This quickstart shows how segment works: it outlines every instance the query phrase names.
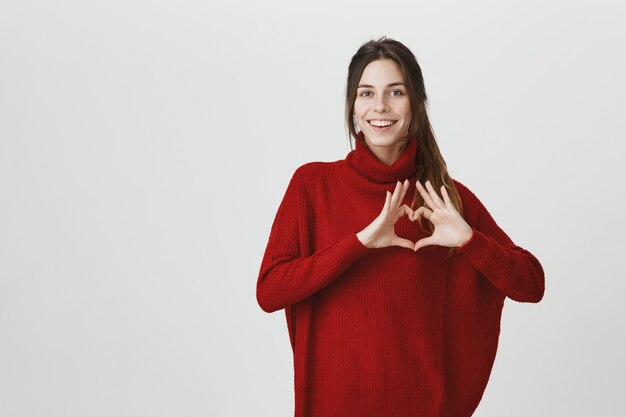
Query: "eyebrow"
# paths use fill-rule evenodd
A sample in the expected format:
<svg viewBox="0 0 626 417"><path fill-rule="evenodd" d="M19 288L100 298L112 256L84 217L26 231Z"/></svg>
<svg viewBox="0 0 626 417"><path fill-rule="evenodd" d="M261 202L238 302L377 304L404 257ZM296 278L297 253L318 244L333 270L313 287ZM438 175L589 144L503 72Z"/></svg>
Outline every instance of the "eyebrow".
<svg viewBox="0 0 626 417"><path fill-rule="evenodd" d="M397 86L400 85L405 86L405 84L401 82L395 82L387 85L387 87ZM371 85L365 84L361 84L356 88L375 88Z"/></svg>

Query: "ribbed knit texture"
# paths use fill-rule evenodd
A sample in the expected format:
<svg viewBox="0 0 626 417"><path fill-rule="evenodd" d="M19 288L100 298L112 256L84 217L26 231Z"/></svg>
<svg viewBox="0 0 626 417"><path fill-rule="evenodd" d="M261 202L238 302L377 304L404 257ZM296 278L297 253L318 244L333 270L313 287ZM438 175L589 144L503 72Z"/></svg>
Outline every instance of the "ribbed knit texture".
<svg viewBox="0 0 626 417"><path fill-rule="evenodd" d="M284 309L294 358L295 417L470 417L479 403L487 384L497 350L502 309L505 296L520 302L540 302L544 293L544 273L540 262L529 252L518 246L503 232L477 197L459 181L453 180L461 196L465 219L473 230L472 238L447 259L449 247L431 245L415 251L401 247L365 248L355 235L377 217L383 207L386 191L393 192L396 182L409 178L412 183L403 202L410 205L415 194L416 142L413 138L393 166L385 166L360 140L343 161L307 163L299 167L292 176L273 223L257 281L256 295L260 306L266 313ZM395 225L396 234L415 242L427 235L404 215Z"/></svg>

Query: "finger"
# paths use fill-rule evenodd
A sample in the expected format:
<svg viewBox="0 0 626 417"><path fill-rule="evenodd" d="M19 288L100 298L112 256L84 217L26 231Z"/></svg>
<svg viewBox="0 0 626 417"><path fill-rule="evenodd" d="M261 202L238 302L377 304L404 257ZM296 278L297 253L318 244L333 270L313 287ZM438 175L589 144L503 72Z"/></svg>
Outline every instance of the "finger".
<svg viewBox="0 0 626 417"><path fill-rule="evenodd" d="M432 236L429 236L416 242L415 246L414 247L414 251L416 251L423 247L430 245L435 244L434 239L433 240Z"/></svg>
<svg viewBox="0 0 626 417"><path fill-rule="evenodd" d="M442 194L445 202L449 207L453 208L454 206L447 192L445 184L441 187Z"/></svg>
<svg viewBox="0 0 626 417"><path fill-rule="evenodd" d="M398 204L402 203L402 200L403 202L408 189L408 187L410 184L407 178L403 183L402 187L402 191Z"/></svg>
<svg viewBox="0 0 626 417"><path fill-rule="evenodd" d="M393 192L391 203L391 208L396 208L398 204L399 191L401 188L401 184L398 180L397 182Z"/></svg>
<svg viewBox="0 0 626 417"><path fill-rule="evenodd" d="M381 214L384 216L386 216L389 210L391 198L391 193L388 191L386 191L386 197L385 202L382 209Z"/></svg>
<svg viewBox="0 0 626 417"><path fill-rule="evenodd" d="M423 206L421 206L415 211L413 216L414 220L414 221L418 220L421 215L423 215L426 219L430 219L431 215L433 214L432 210L429 209Z"/></svg>
<svg viewBox="0 0 626 417"><path fill-rule="evenodd" d="M413 222L418 221L424 211L425 208L422 206L423 207L419 207L418 209L414 211L413 216Z"/></svg>
<svg viewBox="0 0 626 417"><path fill-rule="evenodd" d="M431 209L437 208L436 207L431 198L428 192L421 184L418 179L418 181L416 181L416 187L424 200L428 205Z"/></svg>
<svg viewBox="0 0 626 417"><path fill-rule="evenodd" d="M407 204L403 204L400 208L406 214L407 214L410 220L413 221L413 218L414 212Z"/></svg>
<svg viewBox="0 0 626 417"><path fill-rule="evenodd" d="M420 217L424 211L424 207L421 207L414 211L413 212L413 220L414 222L418 221Z"/></svg>
<svg viewBox="0 0 626 417"><path fill-rule="evenodd" d="M441 208L444 204L432 185L428 179L426 182L427 191L428 189L433 201L436 205L437 208Z"/></svg>

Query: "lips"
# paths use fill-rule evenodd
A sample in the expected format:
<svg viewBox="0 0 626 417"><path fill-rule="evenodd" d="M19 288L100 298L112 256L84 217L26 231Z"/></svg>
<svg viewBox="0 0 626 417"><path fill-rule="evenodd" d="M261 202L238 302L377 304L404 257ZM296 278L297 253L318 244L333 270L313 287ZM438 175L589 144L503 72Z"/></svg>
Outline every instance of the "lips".
<svg viewBox="0 0 626 417"><path fill-rule="evenodd" d="M373 120L368 120L368 124L375 130L379 130L380 131L388 129L392 126L398 121L396 120L386 119L371 119ZM389 125L385 126L377 126L371 123L372 121L385 122L393 122Z"/></svg>

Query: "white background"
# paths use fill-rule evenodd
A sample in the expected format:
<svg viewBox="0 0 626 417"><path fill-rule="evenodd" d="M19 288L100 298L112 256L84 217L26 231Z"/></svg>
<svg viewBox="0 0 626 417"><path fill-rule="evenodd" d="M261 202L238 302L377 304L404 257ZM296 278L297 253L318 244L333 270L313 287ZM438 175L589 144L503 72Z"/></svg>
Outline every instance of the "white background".
<svg viewBox="0 0 626 417"><path fill-rule="evenodd" d="M626 373L624 201L626 120L625 5L618 1L565 1L395 2L189 1L67 1L19 0L0 4L0 416L293 416L293 365L284 312L265 314L256 303L255 286L271 223L293 171L304 162L342 160L350 150L343 121L343 97L349 60L363 42L386 35L408 45L423 69L432 124L451 175L475 192L510 238L540 259L546 274L546 295L538 305L505 300L500 343L491 378L475 417L623 416L626 412L623 377Z"/></svg>

